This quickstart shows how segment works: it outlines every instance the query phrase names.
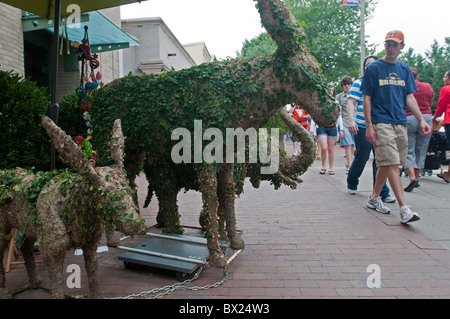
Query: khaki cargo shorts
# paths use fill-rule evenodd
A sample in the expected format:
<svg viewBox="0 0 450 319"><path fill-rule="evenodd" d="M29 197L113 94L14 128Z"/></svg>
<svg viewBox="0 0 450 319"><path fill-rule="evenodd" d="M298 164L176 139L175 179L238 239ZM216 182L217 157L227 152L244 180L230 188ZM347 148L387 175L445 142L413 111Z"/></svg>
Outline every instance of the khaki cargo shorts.
<svg viewBox="0 0 450 319"><path fill-rule="evenodd" d="M386 166L397 165L404 166L406 165L406 161L408 149L407 125L399 125L380 123L374 124L374 125L376 133L376 143L374 147L377 165L380 166Z"/></svg>

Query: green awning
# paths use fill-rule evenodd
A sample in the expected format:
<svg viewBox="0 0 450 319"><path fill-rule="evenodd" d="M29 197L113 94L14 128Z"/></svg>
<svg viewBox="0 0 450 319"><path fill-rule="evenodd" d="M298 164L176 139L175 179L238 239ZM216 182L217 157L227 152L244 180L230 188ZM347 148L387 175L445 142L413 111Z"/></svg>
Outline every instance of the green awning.
<svg viewBox="0 0 450 319"><path fill-rule="evenodd" d="M78 5L80 9L80 13L89 12L106 8L118 6L135 2L141 2L141 0L61 0L61 10L60 15L62 17L71 15L72 11L68 11L69 5L74 4ZM5 3L28 12L30 12L43 18L50 19L55 19L55 0L2 0L1 2Z"/></svg>
<svg viewBox="0 0 450 319"><path fill-rule="evenodd" d="M82 15L82 18L79 27L68 25L67 30L69 41L75 41L81 43L82 39L84 38L85 26L88 26L88 33L91 50L94 53L127 48L131 46L140 46L139 42L138 42L98 11L94 11ZM48 32L53 33L54 31L53 27L48 25L48 21L37 16L33 15L28 15L23 18L23 28L24 32L44 29ZM66 35L65 31L60 31L60 33L66 40ZM64 24L60 27L64 29Z"/></svg>

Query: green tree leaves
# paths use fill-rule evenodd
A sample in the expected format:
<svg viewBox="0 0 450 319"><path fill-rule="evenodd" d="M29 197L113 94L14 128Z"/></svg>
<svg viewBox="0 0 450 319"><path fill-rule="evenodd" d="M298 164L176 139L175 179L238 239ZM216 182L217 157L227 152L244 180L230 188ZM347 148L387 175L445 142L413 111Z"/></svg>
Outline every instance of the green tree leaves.
<svg viewBox="0 0 450 319"><path fill-rule="evenodd" d="M34 82L24 79L18 75L11 72L0 71L0 115L1 119L0 124L0 167L4 169L9 168L21 167L28 168L35 167L39 169L46 168L46 162L49 157L49 146L47 134L41 124L41 116L46 114L50 100L46 93L45 88L39 88Z"/></svg>

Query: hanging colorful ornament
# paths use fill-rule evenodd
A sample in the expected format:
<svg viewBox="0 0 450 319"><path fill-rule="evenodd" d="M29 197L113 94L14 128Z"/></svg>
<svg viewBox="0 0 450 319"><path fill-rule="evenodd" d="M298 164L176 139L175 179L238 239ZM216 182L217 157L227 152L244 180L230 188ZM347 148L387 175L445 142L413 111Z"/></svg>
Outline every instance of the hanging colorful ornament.
<svg viewBox="0 0 450 319"><path fill-rule="evenodd" d="M94 90L98 87L99 83L95 81L96 82L89 82L85 83L85 89L90 90ZM91 92L89 92L88 94L89 96Z"/></svg>
<svg viewBox="0 0 450 319"><path fill-rule="evenodd" d="M91 142L90 141L92 138L93 137L89 135L86 139L85 138L81 144L81 148L83 152L83 153L87 159L90 159L92 156L92 151L93 151Z"/></svg>
<svg viewBox="0 0 450 319"><path fill-rule="evenodd" d="M85 34L81 44L77 42L71 42L72 45L80 55L78 58L82 63L82 71L80 81L80 87L77 88L75 92L79 98L79 107L83 112L79 114L77 133L75 140L80 146L85 157L95 166L97 155L96 151L93 150L91 140L92 140L91 119L89 112L92 106L92 102L90 102L92 92L103 85L101 72L94 73L94 69L99 68L98 55L96 54L91 55L88 33L88 27L85 25ZM87 128L87 135L84 139L79 132L80 130L81 117L85 120L85 124ZM88 76L88 63L89 61L90 72Z"/></svg>
<svg viewBox="0 0 450 319"><path fill-rule="evenodd" d="M91 116L87 111L83 113L83 117L85 121L89 121L91 120Z"/></svg>
<svg viewBox="0 0 450 319"><path fill-rule="evenodd" d="M80 107L81 109L86 111L89 112L92 105L92 102L86 104L82 103L81 102Z"/></svg>
<svg viewBox="0 0 450 319"><path fill-rule="evenodd" d="M76 88L75 92L76 94L80 99L86 96L86 92L84 88L83 87L79 87L77 88Z"/></svg>
<svg viewBox="0 0 450 319"><path fill-rule="evenodd" d="M89 157L89 161L94 165L95 165L97 156L97 152L94 150L92 150L91 157L90 159Z"/></svg>
<svg viewBox="0 0 450 319"><path fill-rule="evenodd" d="M82 136L75 136L74 138L75 142L79 145L81 145L84 139Z"/></svg>

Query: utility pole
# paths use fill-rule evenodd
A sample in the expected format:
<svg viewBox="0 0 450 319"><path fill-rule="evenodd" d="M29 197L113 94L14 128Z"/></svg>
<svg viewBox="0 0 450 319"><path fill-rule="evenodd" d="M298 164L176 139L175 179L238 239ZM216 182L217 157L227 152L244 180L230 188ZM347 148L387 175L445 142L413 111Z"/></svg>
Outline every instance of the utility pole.
<svg viewBox="0 0 450 319"><path fill-rule="evenodd" d="M360 4L360 19L361 29L360 40L361 60L360 65L361 63L360 71L360 75L362 76L364 72L364 68L365 50L365 5L365 0L359 0Z"/></svg>

